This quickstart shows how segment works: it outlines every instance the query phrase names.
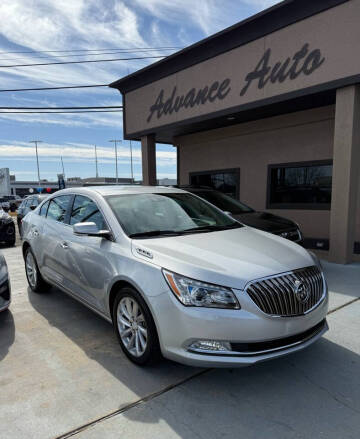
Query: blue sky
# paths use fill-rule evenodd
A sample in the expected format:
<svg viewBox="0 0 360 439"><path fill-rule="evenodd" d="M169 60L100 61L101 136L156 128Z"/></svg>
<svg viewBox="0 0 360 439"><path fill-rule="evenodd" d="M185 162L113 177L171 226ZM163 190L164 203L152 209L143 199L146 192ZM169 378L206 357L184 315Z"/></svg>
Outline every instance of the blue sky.
<svg viewBox="0 0 360 439"><path fill-rule="evenodd" d="M184 47L208 36L278 2L272 0L59 0L0 0L0 52L19 51L35 51L176 46ZM28 142L34 139L42 139L39 149L41 179L55 180L61 170L60 155L62 155L67 177L87 177L95 175L94 144L98 147L99 172L100 176L115 176L114 146L108 139L122 139L122 113L65 114L0 114L0 167L8 167L18 180L35 180L37 176L34 146ZM58 66L44 66L20 68L0 68L0 89L44 87L109 83L148 64L154 60L134 60L105 63L74 64ZM0 106L90 106L121 105L121 96L115 89L95 88L84 90L0 93ZM112 58L112 55L39 59L40 54L0 53L0 65L107 58ZM157 145L157 177L176 178L176 154L173 146ZM130 155L128 142L122 141L119 150L119 177L130 177ZM141 158L140 145L134 141L134 173L136 179L141 179ZM166 52L153 52L152 55L162 55Z"/></svg>

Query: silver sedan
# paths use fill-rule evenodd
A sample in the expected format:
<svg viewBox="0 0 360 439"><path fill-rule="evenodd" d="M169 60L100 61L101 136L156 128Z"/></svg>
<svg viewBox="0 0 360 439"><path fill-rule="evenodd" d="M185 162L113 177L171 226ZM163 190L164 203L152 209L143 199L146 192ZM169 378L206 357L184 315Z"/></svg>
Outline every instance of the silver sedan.
<svg viewBox="0 0 360 439"><path fill-rule="evenodd" d="M113 186L61 190L53 195L23 219L24 238L23 249L27 278L31 289L37 293L53 285L75 298L113 324L124 353L136 364L147 364L158 360L161 356L190 365L223 367L243 366L278 357L302 349L317 340L327 329L326 316L328 304L327 286L319 261L302 247L283 238L244 226L206 201L183 190L171 188L135 186Z"/></svg>

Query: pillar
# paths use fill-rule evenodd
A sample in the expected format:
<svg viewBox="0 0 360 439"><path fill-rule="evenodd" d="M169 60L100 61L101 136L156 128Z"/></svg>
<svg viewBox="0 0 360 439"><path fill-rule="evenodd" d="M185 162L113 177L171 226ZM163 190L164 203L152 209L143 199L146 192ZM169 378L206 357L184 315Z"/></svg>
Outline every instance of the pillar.
<svg viewBox="0 0 360 439"><path fill-rule="evenodd" d="M330 250L329 259L333 262L344 264L351 262L355 237L356 215L359 182L360 158L360 86L356 85L343 88L337 90L336 97L335 127L334 140L333 165L332 188L332 197L330 221Z"/></svg>
<svg viewBox="0 0 360 439"><path fill-rule="evenodd" d="M155 135L149 135L141 137L142 162L143 185L149 185L156 186L156 156Z"/></svg>

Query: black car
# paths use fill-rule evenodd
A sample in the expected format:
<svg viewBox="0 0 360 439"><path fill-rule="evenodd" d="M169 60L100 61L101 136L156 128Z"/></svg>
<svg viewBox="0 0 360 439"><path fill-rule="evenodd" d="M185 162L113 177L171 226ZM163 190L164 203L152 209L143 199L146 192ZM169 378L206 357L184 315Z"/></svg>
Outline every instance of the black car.
<svg viewBox="0 0 360 439"><path fill-rule="evenodd" d="M6 244L11 246L15 245L16 237L15 229L15 225L13 220L11 216L0 207L0 243L6 243Z"/></svg>
<svg viewBox="0 0 360 439"><path fill-rule="evenodd" d="M21 224L22 220L29 211L33 210L45 199L50 195L46 195L36 194L35 195L31 195L25 198L20 205L18 209L17 216L17 221L20 237L22 237L22 231Z"/></svg>
<svg viewBox="0 0 360 439"><path fill-rule="evenodd" d="M266 212L258 212L237 200L223 193L207 187L191 186L181 186L181 188L198 196L206 200L220 209L228 213L243 224L268 232L275 234L300 244L302 243L302 234L297 224L291 220Z"/></svg>

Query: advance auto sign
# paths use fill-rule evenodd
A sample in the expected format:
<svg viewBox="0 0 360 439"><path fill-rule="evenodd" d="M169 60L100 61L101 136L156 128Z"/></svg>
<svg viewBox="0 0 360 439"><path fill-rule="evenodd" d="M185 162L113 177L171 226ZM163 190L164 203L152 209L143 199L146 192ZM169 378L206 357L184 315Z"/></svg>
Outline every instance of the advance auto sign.
<svg viewBox="0 0 360 439"><path fill-rule="evenodd" d="M302 48L291 57L289 57L283 62L272 63L271 54L271 48L266 51L256 66L254 70L248 73L245 78L245 83L241 85L239 92L240 96L244 96L252 84L256 85L258 89L262 89L269 83L281 83L294 80L301 75L310 75L322 66L325 60L321 53L320 49L315 49L311 50L309 44L305 43ZM199 89L191 88L187 93L178 95L176 85L169 96L165 96L164 89L161 90L154 104L150 106L147 120L148 124L154 116L158 119L165 115L176 113L183 108L191 108L197 106L203 105L208 102L212 103L218 100L224 100L231 91L232 84L229 77L219 81L215 81Z"/></svg>

